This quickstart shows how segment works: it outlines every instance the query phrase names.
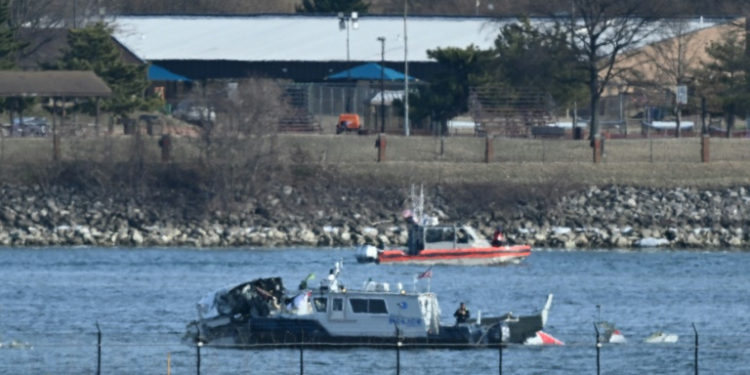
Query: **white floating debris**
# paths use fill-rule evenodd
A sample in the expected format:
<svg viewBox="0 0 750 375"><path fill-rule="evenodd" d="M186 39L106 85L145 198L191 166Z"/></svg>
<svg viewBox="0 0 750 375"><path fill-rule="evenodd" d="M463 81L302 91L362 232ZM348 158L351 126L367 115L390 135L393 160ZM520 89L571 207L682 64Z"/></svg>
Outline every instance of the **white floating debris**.
<svg viewBox="0 0 750 375"><path fill-rule="evenodd" d="M647 338L644 342L647 343L674 343L678 341L678 335L674 334L667 333L661 332L656 332Z"/></svg>
<svg viewBox="0 0 750 375"><path fill-rule="evenodd" d="M636 241L635 240L635 245L641 247L657 247L669 245L669 240L662 238L645 237L641 239Z"/></svg>

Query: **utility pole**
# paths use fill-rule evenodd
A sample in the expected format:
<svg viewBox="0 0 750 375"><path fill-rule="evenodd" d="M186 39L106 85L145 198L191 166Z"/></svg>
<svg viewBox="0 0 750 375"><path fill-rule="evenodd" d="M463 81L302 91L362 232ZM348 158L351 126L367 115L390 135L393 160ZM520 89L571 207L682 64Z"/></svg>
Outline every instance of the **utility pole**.
<svg viewBox="0 0 750 375"><path fill-rule="evenodd" d="M408 58L408 50L407 27L408 0L404 0L404 126L405 136L410 136L409 111L409 81Z"/></svg>
<svg viewBox="0 0 750 375"><path fill-rule="evenodd" d="M384 133L385 125L385 106L384 101L385 103L384 94L384 68L385 70L384 61L384 55L385 37L378 37L377 40L381 42L381 88L380 92L381 98L381 112L380 110L381 117L381 133Z"/></svg>
<svg viewBox="0 0 750 375"><path fill-rule="evenodd" d="M346 15L342 12L338 13L339 22L339 26L340 30L346 30L346 48L347 64L346 68L347 74L347 85L351 82L351 78L350 53L350 34L349 30L351 25L351 29L358 30L358 13L353 11L350 15ZM351 97L347 86L347 96L345 106L345 110L348 114L352 112L351 107Z"/></svg>

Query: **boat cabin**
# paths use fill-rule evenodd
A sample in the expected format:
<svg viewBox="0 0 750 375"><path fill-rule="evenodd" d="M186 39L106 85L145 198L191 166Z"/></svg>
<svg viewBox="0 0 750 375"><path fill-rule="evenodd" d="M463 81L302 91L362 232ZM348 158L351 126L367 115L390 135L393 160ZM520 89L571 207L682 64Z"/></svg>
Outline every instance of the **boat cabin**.
<svg viewBox="0 0 750 375"><path fill-rule="evenodd" d="M439 307L436 295L432 293L408 293L399 282L394 292L388 283L380 283L370 280L364 283L360 290L347 290L340 280L340 267L338 263L329 278L321 281L319 288L300 292L292 304L282 311L281 316L295 317L299 319L311 319L322 325L330 334L347 336L360 334L364 329L372 336L388 337L394 335L396 329L408 336L420 336L428 332L439 333Z"/></svg>
<svg viewBox="0 0 750 375"><path fill-rule="evenodd" d="M425 249L434 249L439 250L485 247L491 246L486 240L477 235L473 228L463 225L416 225L411 228L409 232L409 255L415 255Z"/></svg>
<svg viewBox="0 0 750 375"><path fill-rule="evenodd" d="M205 296L198 304L199 316L204 328L254 321L256 329L270 321L285 322L306 322L305 324L293 323L294 328L311 324L318 325L331 336L354 337L364 334L374 337L392 337L397 330L407 337L422 337L429 333L438 333L440 329L438 300L434 293L407 292L399 282L393 291L388 283L368 281L358 290L348 290L340 280L340 264L337 264L328 277L321 281L318 287L290 292L286 291L280 278L258 279L232 287L220 289Z"/></svg>
<svg viewBox="0 0 750 375"><path fill-rule="evenodd" d="M279 317L297 319L310 319L317 322L333 335L356 335L364 330L370 335L385 337L393 336L397 327L406 336L423 335L427 332L439 333L439 310L437 298L433 293L408 293L399 286L399 291L391 291L387 283L370 282L365 283L363 290L350 291L343 288L320 288L302 292L294 298L295 302L278 312Z"/></svg>

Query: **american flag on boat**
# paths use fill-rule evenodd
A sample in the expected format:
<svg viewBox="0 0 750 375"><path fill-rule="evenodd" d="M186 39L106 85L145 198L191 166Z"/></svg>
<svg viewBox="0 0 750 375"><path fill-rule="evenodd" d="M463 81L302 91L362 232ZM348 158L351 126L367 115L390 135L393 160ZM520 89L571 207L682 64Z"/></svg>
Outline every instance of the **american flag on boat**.
<svg viewBox="0 0 750 375"><path fill-rule="evenodd" d="M424 272L420 274L419 273L418 279L427 278L431 278L432 276L432 267L429 268L429 269Z"/></svg>

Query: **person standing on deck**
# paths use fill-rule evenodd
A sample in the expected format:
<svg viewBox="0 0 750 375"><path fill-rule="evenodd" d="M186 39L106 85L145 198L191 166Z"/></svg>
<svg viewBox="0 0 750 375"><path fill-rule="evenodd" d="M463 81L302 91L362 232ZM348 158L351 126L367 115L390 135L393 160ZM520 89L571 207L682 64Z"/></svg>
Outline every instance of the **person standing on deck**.
<svg viewBox="0 0 750 375"><path fill-rule="evenodd" d="M463 323L465 323L470 317L470 311L468 310L463 302L461 302L459 308L455 311L454 316L456 319L456 325Z"/></svg>
<svg viewBox="0 0 750 375"><path fill-rule="evenodd" d="M494 247L498 247L503 246L507 243L503 234L502 226L498 225L492 237L492 240L491 245Z"/></svg>

